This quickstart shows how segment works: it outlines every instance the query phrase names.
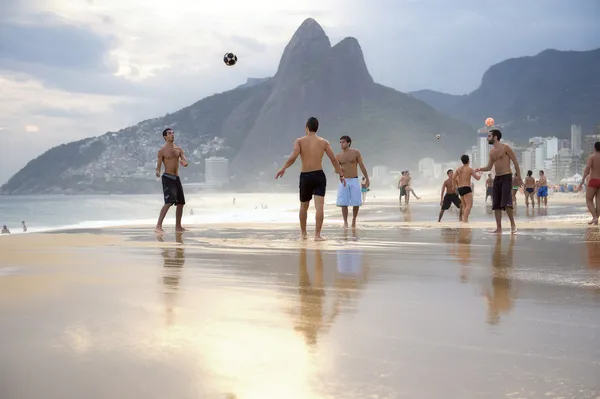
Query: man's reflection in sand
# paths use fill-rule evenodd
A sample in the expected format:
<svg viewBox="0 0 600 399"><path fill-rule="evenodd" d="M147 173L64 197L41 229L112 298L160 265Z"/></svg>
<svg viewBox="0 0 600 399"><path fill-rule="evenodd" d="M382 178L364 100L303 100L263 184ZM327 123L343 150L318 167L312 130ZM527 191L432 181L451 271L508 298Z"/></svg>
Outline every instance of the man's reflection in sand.
<svg viewBox="0 0 600 399"><path fill-rule="evenodd" d="M472 228L466 227L460 227L458 230L458 235L457 258L461 266L460 272L461 282L465 283L469 281L469 266L471 259L471 250L472 232Z"/></svg>
<svg viewBox="0 0 600 399"><path fill-rule="evenodd" d="M600 296L600 231L598 227L589 227L586 231L584 238L586 246L587 252L587 256L585 262L590 270L595 271L595 278L596 284L593 288L594 293Z"/></svg>
<svg viewBox="0 0 600 399"><path fill-rule="evenodd" d="M300 312L295 330L304 334L306 345L313 346L317 344L319 334L327 332L333 324L337 316L348 308L347 304L357 293L367 280L368 268L363 266L362 250L358 249L341 250L337 251L337 272L333 289L333 309L329 315L325 316L325 292L323 258L321 249L315 249L315 261L314 276L311 280L307 264L307 250L303 247L300 251L299 264L299 290Z"/></svg>
<svg viewBox="0 0 600 399"><path fill-rule="evenodd" d="M487 322L491 324L498 324L500 321L500 314L509 312L512 308L512 295L511 274L513 266L513 252L515 241L515 235L510 235L509 245L506 253L502 253L502 235L499 234L496 239L496 242L492 258L492 293L488 289L485 295L488 302L488 315Z"/></svg>
<svg viewBox="0 0 600 399"><path fill-rule="evenodd" d="M166 325L171 327L174 323L174 314L173 309L180 283L181 274L185 261L185 254L183 245L175 248L162 248L161 253L163 258L164 264L162 280L166 314ZM180 244L184 244L181 233L176 233L175 237L175 241ZM157 241L164 242L163 236L157 235Z"/></svg>
<svg viewBox="0 0 600 399"><path fill-rule="evenodd" d="M408 223L412 222L411 221L411 211L409 206L402 207L404 206L400 205L399 209L401 214L403 215L403 222Z"/></svg>
<svg viewBox="0 0 600 399"><path fill-rule="evenodd" d="M304 333L306 344L313 347L317 342L318 334L323 327L323 305L325 292L324 287L323 260L320 248L315 250L315 266L314 278L312 282L307 265L307 252L306 248L301 248L299 259L299 289L300 311L299 318L295 330Z"/></svg>

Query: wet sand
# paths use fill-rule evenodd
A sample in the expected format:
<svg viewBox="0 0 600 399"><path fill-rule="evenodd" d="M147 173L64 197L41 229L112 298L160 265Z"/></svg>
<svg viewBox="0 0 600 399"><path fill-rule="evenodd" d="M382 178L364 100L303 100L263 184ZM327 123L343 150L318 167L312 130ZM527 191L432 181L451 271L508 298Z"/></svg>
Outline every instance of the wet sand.
<svg viewBox="0 0 600 399"><path fill-rule="evenodd" d="M301 241L295 225L272 225L196 227L181 236L170 232L159 238L146 228L125 228L2 237L0 241L0 369L0 398L262 398L599 398L600 394L600 228L586 226L584 213L580 221L562 217L579 212L581 205L557 206L533 215L534 223L519 215L519 234L488 235L489 216L485 207L474 208L471 226L459 226L454 213L448 211L442 224L435 223L439 209L436 204L413 202L409 211L392 202L380 201L366 205L357 231L341 229L335 209L329 211L324 231L328 242Z"/></svg>

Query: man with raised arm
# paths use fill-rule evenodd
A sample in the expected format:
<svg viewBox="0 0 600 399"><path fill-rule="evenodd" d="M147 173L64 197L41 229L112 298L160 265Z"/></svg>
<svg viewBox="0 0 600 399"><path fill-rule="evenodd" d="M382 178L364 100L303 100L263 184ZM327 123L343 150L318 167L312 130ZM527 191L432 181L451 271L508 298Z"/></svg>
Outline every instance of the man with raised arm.
<svg viewBox="0 0 600 399"><path fill-rule="evenodd" d="M486 167L476 169L476 172L489 172L494 166L495 170L495 176L493 185L492 204L493 211L494 209L497 228L493 233L502 233L501 221L502 217L502 210L506 211L511 224L511 231L514 235L517 231L514 219L513 210L512 190L513 178L510 164L512 160L516 174L516 183L522 185L521 173L518 161L514 152L510 146L499 142L503 134L497 129L491 129L488 135L488 143L493 146L490 152L489 161Z"/></svg>
<svg viewBox="0 0 600 399"><path fill-rule="evenodd" d="M317 135L319 123L316 118L312 117L307 120L305 127L305 136L295 140L293 150L285 164L277 173L275 177L277 179L284 176L285 170L292 165L300 154L302 165L299 184L300 204L299 218L301 231L303 240L307 238L307 232L306 228L307 218L307 214L310 202L314 194L316 214L315 241L323 241L326 239L320 235L324 218L324 198L326 190L326 177L322 167L322 159L324 154L327 154L337 174L339 174L341 183L346 184L343 172L337 159L328 141Z"/></svg>

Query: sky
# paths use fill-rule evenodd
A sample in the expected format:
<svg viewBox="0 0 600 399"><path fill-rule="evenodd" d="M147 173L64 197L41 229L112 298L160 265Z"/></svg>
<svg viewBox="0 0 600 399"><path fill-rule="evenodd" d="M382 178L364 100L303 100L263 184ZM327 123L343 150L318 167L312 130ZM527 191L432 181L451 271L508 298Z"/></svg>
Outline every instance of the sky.
<svg viewBox="0 0 600 399"><path fill-rule="evenodd" d="M322 25L333 45L348 35L356 37L361 45L367 65L375 81L405 92L427 88L454 94L467 93L477 88L484 72L493 64L509 58L534 55L548 48L563 50L588 50L600 47L600 1L518 0L288 0L284 2L272 0L170 0L0 0L0 184L6 181L29 161L56 145L125 128L140 121L175 111L209 95L231 89L252 77L266 77L274 74L285 45L305 18L312 17ZM222 61L223 53L232 51L238 55L239 61L235 67L226 67Z"/></svg>

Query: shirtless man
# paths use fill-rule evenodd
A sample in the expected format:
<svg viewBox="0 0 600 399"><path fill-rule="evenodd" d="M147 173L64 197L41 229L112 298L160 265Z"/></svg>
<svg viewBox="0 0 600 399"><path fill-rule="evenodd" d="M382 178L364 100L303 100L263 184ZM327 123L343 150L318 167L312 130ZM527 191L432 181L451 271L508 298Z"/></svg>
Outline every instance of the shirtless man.
<svg viewBox="0 0 600 399"><path fill-rule="evenodd" d="M405 182L406 180L406 175L405 177L406 171L402 171L401 174L401 176L398 183L398 189L400 190L399 197L400 203L401 201L403 196L407 195L406 190Z"/></svg>
<svg viewBox="0 0 600 399"><path fill-rule="evenodd" d="M532 176L533 173L530 169L527 173L527 177L526 177L524 182L525 192L525 201L527 209L529 205L529 200L531 200L532 208L536 207L535 206L534 192L536 184L535 180Z"/></svg>
<svg viewBox="0 0 600 399"><path fill-rule="evenodd" d="M548 188L547 183L547 179L545 175L543 170L540 170L539 172L540 180L539 178L538 199L538 208L540 208L540 202L543 201L545 207L547 207Z"/></svg>
<svg viewBox="0 0 600 399"><path fill-rule="evenodd" d="M405 202L406 200L406 205L408 205L410 198L410 194L412 193L414 197L419 201L420 197L419 198L411 187L412 179L409 170L405 171L405 180L404 184L406 196Z"/></svg>
<svg viewBox="0 0 600 399"><path fill-rule="evenodd" d="M449 209L452 203L459 209L459 222L462 218L462 211L461 202L456 192L456 186L455 181L453 178L453 169L448 169L447 174L448 178L444 182L442 186L441 193L441 199L440 203L441 209L439 215L438 222L441 222L442 217L445 211Z"/></svg>
<svg viewBox="0 0 600 399"><path fill-rule="evenodd" d="M491 174L488 174L488 176L486 180L486 194L485 201L487 204L488 197L492 197L493 189L493 179Z"/></svg>
<svg viewBox="0 0 600 399"><path fill-rule="evenodd" d="M326 190L326 176L322 169L322 159L324 154L327 154L334 168L339 175L342 184L346 184L343 172L337 159L328 141L318 136L317 132L320 124L316 118L312 117L307 120L305 127L305 136L297 139L294 142L293 150L283 167L278 171L275 177L277 179L283 177L286 169L293 165L299 154L302 163L299 186L300 205L299 218L301 231L303 240L307 238L307 232L306 228L308 207L314 194L315 200L316 216L315 241L323 241L326 239L320 235L324 218L324 198Z"/></svg>
<svg viewBox="0 0 600 399"><path fill-rule="evenodd" d="M589 180L586 190L586 201L588 209L592 216L592 220L588 224L598 225L598 218L600 214L600 141L594 143L594 153L589 156L583 173L582 179L576 191L580 191L588 176ZM594 198L596 202L594 203Z"/></svg>
<svg viewBox="0 0 600 399"><path fill-rule="evenodd" d="M156 176L161 178L161 173L162 163L166 169L162 176L162 184L164 196L164 204L160 212L155 232L159 233L163 233L162 223L169 209L172 205L176 205L176 232L183 232L187 230L182 227L181 222L185 200L182 184L178 174L179 164L187 168L188 163L184 155L184 151L179 147L174 144L174 133L172 129L168 128L162 132L165 144L158 152L156 170Z"/></svg>
<svg viewBox="0 0 600 399"><path fill-rule="evenodd" d="M489 164L485 167L476 169L476 172L485 172L490 171L494 166L496 175L494 179L492 201L492 209L494 209L497 228L493 233L502 233L501 221L502 217L502 210L505 210L509 218L511 225L511 231L514 235L517 231L514 219L511 188L512 184L512 174L510 166L511 160L515 168L517 177L519 184L521 183L521 175L520 168L515 154L510 146L500 143L502 133L497 129L491 129L488 135L488 143L493 146L490 152Z"/></svg>
<svg viewBox="0 0 600 399"><path fill-rule="evenodd" d="M461 155L461 161L463 166L459 167L454 174L454 178L459 196L461 197L462 221L468 224L468 218L473 205L473 195L471 178L474 178L479 181L482 175L477 173L474 169L470 167L470 160L468 155Z"/></svg>
<svg viewBox="0 0 600 399"><path fill-rule="evenodd" d="M345 135L340 138L340 144L342 151L335 156L339 162L346 180L346 184L340 183L338 189L336 205L342 209L342 214L344 222L344 228L348 228L348 207L352 205L353 209L352 229L356 227L356 221L359 209L362 204L361 184L358 178L358 170L357 166L359 166L364 177L365 181L365 187L368 188L370 184L367 170L363 162L362 156L359 150L351 148L352 139L349 136Z"/></svg>

